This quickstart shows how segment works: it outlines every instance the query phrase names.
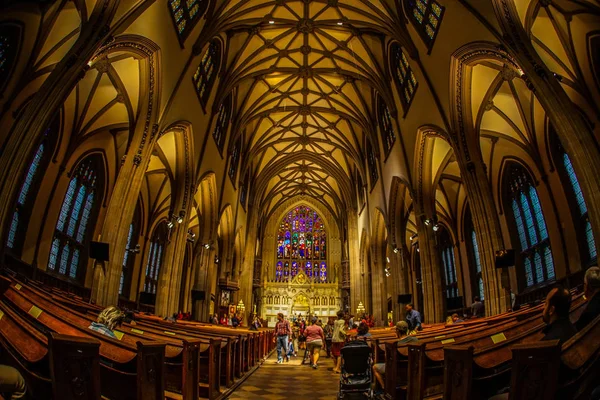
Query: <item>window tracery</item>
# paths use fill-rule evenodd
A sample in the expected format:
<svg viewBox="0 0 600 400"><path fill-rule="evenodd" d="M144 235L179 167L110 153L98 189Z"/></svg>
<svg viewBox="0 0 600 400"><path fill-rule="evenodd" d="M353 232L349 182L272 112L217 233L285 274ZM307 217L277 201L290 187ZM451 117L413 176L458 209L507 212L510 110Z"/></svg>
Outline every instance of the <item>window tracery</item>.
<svg viewBox="0 0 600 400"><path fill-rule="evenodd" d="M407 10L409 15L421 37L429 49L432 47L440 26L443 17L444 9L436 0L407 0Z"/></svg>
<svg viewBox="0 0 600 400"><path fill-rule="evenodd" d="M218 112L217 121L213 133L213 137L218 148L220 152L222 152L229 123L231 110L231 100L229 96L220 106Z"/></svg>
<svg viewBox="0 0 600 400"><path fill-rule="evenodd" d="M213 40L206 51L193 77L196 92L203 107L206 107L213 87L216 80L218 70L220 66L221 48L219 40Z"/></svg>
<svg viewBox="0 0 600 400"><path fill-rule="evenodd" d="M388 155L392 148L395 142L396 138L392 120L392 117L388 107L385 103L382 98L378 96L379 112L379 124L380 132L386 156Z"/></svg>
<svg viewBox="0 0 600 400"><path fill-rule="evenodd" d="M98 203L97 195L99 191L98 176L98 161L92 157L83 161L76 170L71 179L61 207L56 227L48 265L48 269L73 279L77 279L81 260L87 260L87 246L90 234L93 230L93 224L89 225L97 213Z"/></svg>
<svg viewBox="0 0 600 400"><path fill-rule="evenodd" d="M299 206L288 212L279 225L277 248L277 259L275 275L276 280L286 280L294 278L302 270L308 277L321 282L327 282L327 235L322 219L317 213L307 206Z"/></svg>
<svg viewBox="0 0 600 400"><path fill-rule="evenodd" d="M208 5L208 0L169 0L169 8L176 27L178 36L181 42L184 40L204 13Z"/></svg>
<svg viewBox="0 0 600 400"><path fill-rule="evenodd" d="M406 114L414 97L417 86L417 81L405 55L401 47L398 43L393 43L391 47L391 64L392 71L404 112Z"/></svg>
<svg viewBox="0 0 600 400"><path fill-rule="evenodd" d="M156 227L151 240L145 275L144 291L148 293L156 294L160 269L162 265L166 245L168 238L168 230L166 222L163 221Z"/></svg>
<svg viewBox="0 0 600 400"><path fill-rule="evenodd" d="M552 255L545 221L536 189L528 172L520 165L513 162L506 174L504 186L506 208L511 210L510 215L519 240L520 249L524 267L524 274L526 286L530 286L547 280L554 279L555 275Z"/></svg>

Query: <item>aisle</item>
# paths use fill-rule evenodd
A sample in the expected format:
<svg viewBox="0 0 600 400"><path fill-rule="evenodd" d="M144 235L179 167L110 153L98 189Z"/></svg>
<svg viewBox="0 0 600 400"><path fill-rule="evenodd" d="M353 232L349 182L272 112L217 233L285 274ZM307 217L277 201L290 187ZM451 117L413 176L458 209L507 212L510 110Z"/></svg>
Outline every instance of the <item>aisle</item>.
<svg viewBox="0 0 600 400"><path fill-rule="evenodd" d="M278 364L276 351L228 398L229 400L252 399L279 400L290 399L333 400L337 398L339 383L339 375L332 373L333 364L332 359L325 357L326 351L321 351L318 370L311 369L308 360L305 365L301 365L304 349L297 357L292 357L288 363Z"/></svg>

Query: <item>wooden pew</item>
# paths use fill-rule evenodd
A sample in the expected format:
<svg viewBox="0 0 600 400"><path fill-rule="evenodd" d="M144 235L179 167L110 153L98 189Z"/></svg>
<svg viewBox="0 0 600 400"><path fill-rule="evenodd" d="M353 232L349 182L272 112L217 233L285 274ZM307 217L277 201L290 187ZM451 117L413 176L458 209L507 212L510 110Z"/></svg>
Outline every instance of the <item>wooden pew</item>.
<svg viewBox="0 0 600 400"><path fill-rule="evenodd" d="M75 400L85 399L92 400L100 400L101 396L100 377L100 363L99 352L100 342L94 339L51 333L48 338L50 365L50 375L52 382L54 399Z"/></svg>

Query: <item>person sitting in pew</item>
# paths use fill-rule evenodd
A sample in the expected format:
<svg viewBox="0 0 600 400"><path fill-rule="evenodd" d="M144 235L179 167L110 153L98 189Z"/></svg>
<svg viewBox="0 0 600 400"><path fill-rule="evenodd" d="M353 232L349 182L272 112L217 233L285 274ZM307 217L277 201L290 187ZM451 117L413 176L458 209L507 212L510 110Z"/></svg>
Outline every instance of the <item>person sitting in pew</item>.
<svg viewBox="0 0 600 400"><path fill-rule="evenodd" d="M465 321L461 318L459 316L457 313L454 313L451 318L452 318L452 323L458 323L463 322Z"/></svg>
<svg viewBox="0 0 600 400"><path fill-rule="evenodd" d="M92 330L113 338L117 338L113 331L114 328L121 326L124 318L124 315L118 307L110 306L106 308L99 314L96 322L92 322L88 328Z"/></svg>
<svg viewBox="0 0 600 400"><path fill-rule="evenodd" d="M357 338L360 339L365 340L368 338L372 337L372 335L369 331L369 327L366 322L361 322L358 327L357 330Z"/></svg>
<svg viewBox="0 0 600 400"><path fill-rule="evenodd" d="M484 315L484 305L481 301L480 297L476 296L473 303L472 302L471 308L472 318L483 317Z"/></svg>
<svg viewBox="0 0 600 400"><path fill-rule="evenodd" d="M0 365L0 393L5 400L12 400L25 398L26 390L26 385L24 379L18 370L12 367L4 365Z"/></svg>
<svg viewBox="0 0 600 400"><path fill-rule="evenodd" d="M547 296L542 316L544 321L547 325L542 331L545 335L541 340L554 340L558 339L561 345L562 344L577 333L574 325L570 322L569 315L571 300L571 294L566 288L559 287L551 290Z"/></svg>
<svg viewBox="0 0 600 400"><path fill-rule="evenodd" d="M575 324L576 329L580 331L583 329L600 314L600 268L596 266L587 269L584 279L584 294L587 301L586 307L579 319Z"/></svg>
<svg viewBox="0 0 600 400"><path fill-rule="evenodd" d="M418 342L418 339L414 336L409 336L409 328L408 324L404 321L399 321L396 325L395 331L398 339L397 344L399 345L411 343ZM385 363L378 363L373 366L373 371L377 381L380 385L382 389L385 388Z"/></svg>

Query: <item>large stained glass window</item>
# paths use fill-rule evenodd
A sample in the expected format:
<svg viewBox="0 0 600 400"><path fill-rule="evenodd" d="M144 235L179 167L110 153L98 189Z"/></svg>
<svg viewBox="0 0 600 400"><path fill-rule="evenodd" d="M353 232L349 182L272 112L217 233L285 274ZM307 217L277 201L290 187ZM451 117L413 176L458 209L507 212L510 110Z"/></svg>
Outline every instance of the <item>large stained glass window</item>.
<svg viewBox="0 0 600 400"><path fill-rule="evenodd" d="M429 49L432 47L440 26L444 11L444 8L436 0L406 0L406 9L409 15L409 17L413 22L417 30Z"/></svg>
<svg viewBox="0 0 600 400"><path fill-rule="evenodd" d="M21 218L22 210L28 198L32 184L38 172L46 148L43 142L38 148L34 157L30 165L20 190L10 227L7 243L7 247L13 249L15 246L19 229L19 222Z"/></svg>
<svg viewBox="0 0 600 400"><path fill-rule="evenodd" d="M168 230L167 223L163 221L158 225L153 234L150 243L145 276L144 291L148 293L156 294L160 269L164 258L165 247L168 239Z"/></svg>
<svg viewBox="0 0 600 400"><path fill-rule="evenodd" d="M377 160L373 149L371 145L369 140L367 140L367 149L366 147L368 169L370 177L370 186L372 190L374 188L378 180Z"/></svg>
<svg viewBox="0 0 600 400"><path fill-rule="evenodd" d="M23 245L30 218L37 195L37 190L45 170L50 162L54 145L60 128L60 118L56 117L51 123L48 128L44 133L42 140L35 152L28 168L23 178L20 190L15 204L14 211L9 230L6 245L14 253L20 255Z"/></svg>
<svg viewBox="0 0 600 400"><path fill-rule="evenodd" d="M555 278L553 260L545 221L536 189L529 173L520 164L512 163L505 174L504 183L505 204L506 214L512 217L514 237L518 237L518 243L520 247L523 262L525 283L529 286Z"/></svg>
<svg viewBox="0 0 600 400"><path fill-rule="evenodd" d="M482 276L482 268L478 244L475 231L473 225L471 213L468 207L465 216L465 220L464 224L465 228L465 240L467 247L470 260L471 272L471 285L473 297L479 296L481 300L484 300L484 286Z"/></svg>
<svg viewBox="0 0 600 400"><path fill-rule="evenodd" d="M438 246L442 260L443 268L443 275L445 279L446 297L449 298L454 298L458 297L458 285L455 262L454 246L451 239L450 235L444 227L440 232Z"/></svg>
<svg viewBox="0 0 600 400"><path fill-rule="evenodd" d="M175 24L180 41L184 41L187 36L194 26L202 16L206 10L209 0L168 0L169 8Z"/></svg>
<svg viewBox="0 0 600 400"><path fill-rule="evenodd" d="M386 157L391 150L395 142L396 138L393 125L392 118L391 114L388 107L380 96L378 96L378 116L379 126Z"/></svg>
<svg viewBox="0 0 600 400"><path fill-rule="evenodd" d="M229 96L220 106L218 111L217 120L215 127L213 131L213 137L218 148L220 152L222 152L229 123L231 110L231 99Z"/></svg>
<svg viewBox="0 0 600 400"><path fill-rule="evenodd" d="M597 259L597 253L595 241L590 222L587 207L582 190L570 158L562 146L552 125L550 125L550 139L553 146L554 157L555 163L568 198L576 229L581 254L583 263L587 265L591 265L595 263Z"/></svg>
<svg viewBox="0 0 600 400"><path fill-rule="evenodd" d="M193 80L197 94L203 107L207 105L211 92L215 82L218 70L220 66L220 55L221 57L220 42L217 40L213 40L206 51L193 77Z"/></svg>
<svg viewBox="0 0 600 400"><path fill-rule="evenodd" d="M280 223L277 241L277 260L275 272L275 280L284 281L292 278L302 271L311 279L322 282L327 282L327 235L322 219L317 213L307 206L298 206L287 213Z"/></svg>
<svg viewBox="0 0 600 400"><path fill-rule="evenodd" d="M94 223L94 220L100 199L98 198L100 193L98 180L99 160L95 157L89 157L80 164L71 178L59 213L52 247L48 264L48 270L73 279L81 278L80 265L87 262L87 249Z"/></svg>
<svg viewBox="0 0 600 400"><path fill-rule="evenodd" d="M406 114L411 103L414 97L417 86L417 81L405 55L400 45L396 42L391 45L391 69L397 88L404 112Z"/></svg>
<svg viewBox="0 0 600 400"><path fill-rule="evenodd" d="M231 153L230 158L230 162L228 174L233 184L235 185L235 181L238 165L239 160L241 143L241 139L236 142L236 143Z"/></svg>

